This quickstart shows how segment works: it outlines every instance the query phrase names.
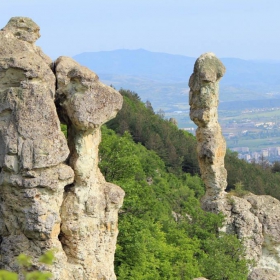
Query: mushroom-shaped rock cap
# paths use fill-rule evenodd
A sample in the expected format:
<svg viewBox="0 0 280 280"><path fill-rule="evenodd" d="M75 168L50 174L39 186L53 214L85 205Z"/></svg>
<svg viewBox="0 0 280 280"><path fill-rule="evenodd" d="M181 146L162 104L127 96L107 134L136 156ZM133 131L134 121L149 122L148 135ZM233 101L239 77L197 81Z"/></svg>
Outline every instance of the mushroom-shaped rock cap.
<svg viewBox="0 0 280 280"><path fill-rule="evenodd" d="M202 54L196 61L194 67L194 71L189 82L189 87L194 87L196 83L207 82L215 82L219 80L224 74L226 70L225 67L220 60L216 57L214 53L209 52L209 53Z"/></svg>
<svg viewBox="0 0 280 280"><path fill-rule="evenodd" d="M219 81L225 72L225 68L221 61L212 53L205 53L198 58L195 63L194 67L194 71L190 78L189 83L190 90L189 97L189 103L191 107L190 114L191 119L199 126L205 127L210 121L215 122L217 121L217 112L216 112L219 101L219 92L218 88Z"/></svg>
<svg viewBox="0 0 280 280"><path fill-rule="evenodd" d="M115 116L122 106L122 97L119 92L108 86L103 84L99 81L98 76L89 69L81 65L69 57L60 57L55 61L56 69L56 74L58 89L56 95L57 103L62 109L59 113L62 120L67 122L67 118L78 130L86 130L98 127Z"/></svg>
<svg viewBox="0 0 280 280"><path fill-rule="evenodd" d="M40 32L39 34L40 29L38 25L31 19L27 17L12 17L7 24L2 30L8 32L12 33L14 36L20 40L29 42L30 43L35 43L40 36Z"/></svg>

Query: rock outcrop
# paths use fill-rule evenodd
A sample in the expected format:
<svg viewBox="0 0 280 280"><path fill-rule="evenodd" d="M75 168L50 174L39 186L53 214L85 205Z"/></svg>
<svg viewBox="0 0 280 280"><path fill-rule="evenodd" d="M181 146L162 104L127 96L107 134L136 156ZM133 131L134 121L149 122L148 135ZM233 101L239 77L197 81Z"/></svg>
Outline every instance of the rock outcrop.
<svg viewBox="0 0 280 280"><path fill-rule="evenodd" d="M246 250L246 257L254 263L251 269L252 271L248 279L252 280L263 279L280 279L279 275L280 271L280 202L276 199L269 196L258 196L248 193L241 198L224 192L227 185L226 177L227 175L224 165L224 159L226 148L225 141L221 133L221 129L218 120L217 108L218 104L218 82L225 72L225 69L221 62L211 53L206 53L199 57L194 66L194 72L190 78L190 117L198 127L196 132L198 157L202 178L206 187L206 193L202 200L202 206L205 210L217 213L222 212L225 216L225 226L222 230L227 232L236 234L239 239L243 240ZM267 272L267 278L263 278Z"/></svg>
<svg viewBox="0 0 280 280"><path fill-rule="evenodd" d="M98 168L98 147L100 140L100 125L114 117L122 105L122 96L111 88L100 83L97 76L89 70L79 65L71 59L62 57L57 60L54 66L51 60L34 44L40 36L38 26L29 18L15 17L0 31L0 208L0 268L17 271L18 267L14 258L23 252L36 259L48 249L55 249L57 259L52 269L54 279L114 279L113 262L117 233L117 214L125 193L118 187L112 184L106 183ZM68 142L61 131L58 113L62 121L68 125ZM34 268L41 268L35 261Z"/></svg>
<svg viewBox="0 0 280 280"><path fill-rule="evenodd" d="M258 196L250 193L241 198L233 196L228 197L227 206L223 213L227 216L227 231L237 234L238 238L242 239L246 248L247 258L253 260L255 268L262 268L275 270L280 273L280 202L276 199L270 196L264 195Z"/></svg>
<svg viewBox="0 0 280 280"><path fill-rule="evenodd" d="M224 158L226 150L226 144L221 132L221 128L218 122L218 114L217 110L219 99L219 81L225 72L225 68L221 62L213 53L207 53L200 56L195 63L194 71L190 78L189 83L190 91L189 95L190 113L190 117L198 127L196 131L198 160L201 172L201 175L206 187L206 192L202 204L205 210L217 212L223 210L219 204L222 198L224 198L225 194L227 172L224 166Z"/></svg>
<svg viewBox="0 0 280 280"><path fill-rule="evenodd" d="M276 280L280 279L280 274L274 271L275 270L267 269L256 269L249 275L248 280Z"/></svg>
<svg viewBox="0 0 280 280"><path fill-rule="evenodd" d="M66 254L71 263L79 264L81 269L76 272L80 275L75 279L84 279L82 275L86 275L86 279L114 279L113 265L108 272L108 263L113 264L116 240L118 231L117 224L117 215L124 196L123 190L117 186L106 182L98 168L98 148L101 138L100 126L105 122L114 117L122 105L122 96L113 89L100 83L97 76L87 68L81 66L71 58L61 57L55 61L55 69L57 80L57 102L61 119L65 121L68 127L68 142L70 149L70 165L75 173L75 181L68 189L62 207L61 216L62 220L61 233L61 240Z"/></svg>

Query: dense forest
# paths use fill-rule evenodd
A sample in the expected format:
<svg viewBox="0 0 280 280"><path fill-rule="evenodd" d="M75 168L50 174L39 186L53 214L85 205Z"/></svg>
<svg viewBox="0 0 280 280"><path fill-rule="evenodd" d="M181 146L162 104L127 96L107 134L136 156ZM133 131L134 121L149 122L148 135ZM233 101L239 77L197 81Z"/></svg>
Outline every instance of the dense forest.
<svg viewBox="0 0 280 280"><path fill-rule="evenodd" d="M174 280L190 280L196 277L203 276L213 280L245 280L247 275L247 262L243 259L244 249L240 241L233 235L219 234L218 229L223 224L223 216L205 212L201 209L199 200L204 193L203 184L199 176L186 173L176 174L169 172L164 161L153 150L149 150L140 143L134 143L132 135L128 132L124 132L122 136L116 134L113 130L103 127L102 132L103 139L100 146L100 168L107 181L115 183L123 188L126 193L124 204L119 213L119 233L115 258L115 271L119 280L155 280L159 279Z"/></svg>

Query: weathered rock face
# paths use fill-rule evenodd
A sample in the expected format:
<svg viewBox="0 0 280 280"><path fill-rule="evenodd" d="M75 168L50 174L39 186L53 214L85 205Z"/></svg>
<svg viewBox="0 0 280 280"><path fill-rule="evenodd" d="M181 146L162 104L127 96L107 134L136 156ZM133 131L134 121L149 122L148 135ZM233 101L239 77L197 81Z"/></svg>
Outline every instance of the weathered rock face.
<svg viewBox="0 0 280 280"><path fill-rule="evenodd" d="M197 140L198 144L197 148L199 164L201 171L202 178L206 186L206 193L202 204L205 210L220 211L220 206L215 202L218 202L224 197L227 184L226 179L227 173L224 167L224 158L226 150L226 144L221 132L221 128L218 122L218 114L217 109L219 97L219 81L225 72L225 68L221 62L216 57L213 53L207 53L200 56L197 60L194 67L194 72L191 76L189 81L190 93L189 97L190 111L190 117L198 127L196 133Z"/></svg>
<svg viewBox="0 0 280 280"><path fill-rule="evenodd" d="M227 184L226 179L227 174L224 167L225 143L217 118L218 92L218 81L223 76L225 69L221 62L211 53L206 53L198 58L195 64L194 72L190 78L190 107L191 105L190 118L199 126L196 133L198 145L197 149L202 178L206 186L206 193L202 201L202 207L206 210L214 212L222 212L225 216L225 226L222 230L232 233L237 234L238 238L243 240L246 250L246 257L254 262L253 270L248 279L252 280L267 279L280 279L279 275L280 271L280 202L276 199L269 196L258 196L251 194L247 194L243 198L225 194L225 188Z"/></svg>
<svg viewBox="0 0 280 280"><path fill-rule="evenodd" d="M280 279L280 274L270 269L256 269L249 275L248 280L276 280Z"/></svg>
<svg viewBox="0 0 280 280"><path fill-rule="evenodd" d="M39 37L39 27L29 18L16 17L10 20L6 27L0 31L0 204L0 268L17 271L16 256L23 252L36 259L47 249L55 248L57 260L52 268L55 279L115 279L113 268L113 258L117 234L117 215L124 193L118 186L106 183L98 168L98 145L100 141L100 125L113 117L121 107L122 101L120 94L112 89L101 84L95 74L68 58L59 58L56 64L56 77L53 72L52 62L34 43ZM61 117L69 126L70 167L66 162L69 156L69 149L65 138L60 129L60 123L55 104L56 84L58 84L57 101Z"/></svg>
<svg viewBox="0 0 280 280"><path fill-rule="evenodd" d="M224 212L228 218L227 222L229 231L236 233L239 238L243 240L246 247L247 258L255 261L255 268L263 268L272 269L280 273L280 202L276 199L270 196L263 195L259 196L252 194L247 194L243 198L235 197L230 197L227 208Z"/></svg>
<svg viewBox="0 0 280 280"><path fill-rule="evenodd" d="M69 153L66 140L60 129L60 125L53 99L55 94L55 77L50 67L46 62L46 57L42 58L33 44L34 40L39 36L38 26L29 19L23 18L13 18L0 33L0 166L1 170L0 179L0 212L0 234L1 238L0 253L1 268L16 270L17 266L14 257L23 252L31 256L39 256L45 249L56 248L63 252L61 244L58 239L61 221L60 210L63 200L64 186L73 182L74 176L73 170L64 163ZM13 36L20 33L21 27L17 33L17 22L24 30L31 29L31 36ZM61 256L62 262L67 260ZM24 40L28 37L28 41Z"/></svg>
<svg viewBox="0 0 280 280"><path fill-rule="evenodd" d="M75 173L75 182L68 190L62 208L62 213L61 241L68 258L72 263L79 264L81 268L77 273L76 279L83 279L85 274L87 279L114 279L113 265L108 271L108 263L113 263L116 240L118 230L117 225L117 214L124 196L123 190L117 186L106 182L98 168L98 146L100 142L100 126L115 115L122 105L122 98L120 94L111 88L100 83L97 76L86 68L81 66L70 58L61 57L55 62L58 87L57 94L57 102L62 109L60 113L61 117L68 125L68 141L71 151L70 164Z"/></svg>

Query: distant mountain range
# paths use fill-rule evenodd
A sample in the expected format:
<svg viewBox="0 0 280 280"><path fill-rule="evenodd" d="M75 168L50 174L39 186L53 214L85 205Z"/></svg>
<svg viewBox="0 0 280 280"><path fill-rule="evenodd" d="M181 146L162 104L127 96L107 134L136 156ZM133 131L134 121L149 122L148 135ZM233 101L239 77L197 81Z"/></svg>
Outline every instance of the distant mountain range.
<svg viewBox="0 0 280 280"><path fill-rule="evenodd" d="M143 49L133 50L123 50L94 52L90 52L79 54L73 57L77 61L97 73L101 80L107 84L111 84L117 88L123 88L132 90L138 93L144 102L149 99L156 108L168 108L172 111L179 104L184 103L188 103L188 81L193 69L196 58L180 55L152 52ZM225 75L221 81L221 102L226 102L230 101L232 107L236 101L274 99L280 99L280 62L274 61L253 61L234 58L221 58L227 70ZM174 108L170 108L170 103L174 104Z"/></svg>
<svg viewBox="0 0 280 280"><path fill-rule="evenodd" d="M173 55L169 54L152 52L141 49L136 50L118 50L112 51L92 52L84 53L74 56L74 59L93 70L99 75L110 74L122 76L136 76L152 80L163 82L183 82L187 80L188 74L192 71L195 60L195 58L178 55Z"/></svg>

